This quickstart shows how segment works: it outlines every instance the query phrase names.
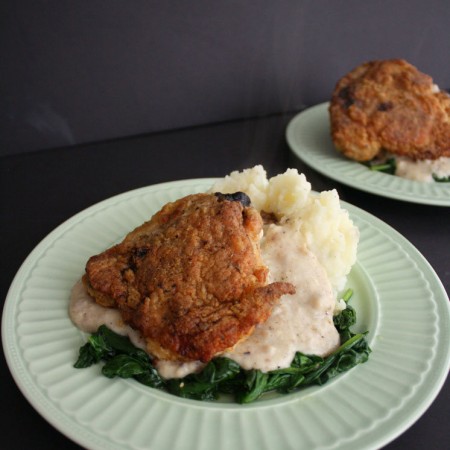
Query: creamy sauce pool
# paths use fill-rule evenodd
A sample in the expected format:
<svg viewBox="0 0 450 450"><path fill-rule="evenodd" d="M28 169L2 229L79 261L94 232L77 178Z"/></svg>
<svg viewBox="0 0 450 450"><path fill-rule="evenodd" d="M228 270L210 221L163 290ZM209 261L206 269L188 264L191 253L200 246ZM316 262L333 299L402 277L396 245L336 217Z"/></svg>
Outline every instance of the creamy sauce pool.
<svg viewBox="0 0 450 450"><path fill-rule="evenodd" d="M284 281L292 283L296 288L296 294L283 296L269 318L264 324L257 326L251 336L234 347L233 351L224 355L236 361L245 369L259 369L265 372L290 366L296 352L324 356L330 353L340 345L339 335L333 323L333 314L336 304L332 288L325 270L318 261L315 255L303 245L301 245L297 230L292 227L271 224L267 227L261 243L261 251L263 259L270 271L270 281Z"/></svg>
<svg viewBox="0 0 450 450"><path fill-rule="evenodd" d="M294 227L271 224L265 228L264 236L261 242L261 251L263 259L270 271L270 281L288 281L296 286L296 294L283 296L267 321L263 324L257 326L251 336L223 355L238 362L243 369L259 369L264 372L289 366L297 351L307 354L322 356L329 354L339 346L339 335L333 324L333 314L336 304L332 288L325 271L313 253L300 243L298 232ZM72 290L69 313L74 324L83 331L89 333L95 332L100 325L104 324L117 333L123 335L128 335L135 345L145 349L145 343L138 333L123 322L118 311L98 305L86 292L82 283L78 282ZM156 368L163 378L179 378L200 370L205 365L200 362L179 363L170 361L158 361Z"/></svg>
<svg viewBox="0 0 450 450"><path fill-rule="evenodd" d="M408 179L424 182L434 182L433 175L437 176L439 178L445 178L450 176L450 158L446 157L441 157L435 160L419 160L415 161L406 157L396 157L396 170L395 175Z"/></svg>
<svg viewBox="0 0 450 450"><path fill-rule="evenodd" d="M82 331L88 333L95 333L100 325L105 325L116 333L124 336L128 336L135 346L145 349L145 341L141 338L140 333L130 327L123 322L120 312L116 309L108 308L103 307L95 302L88 294L83 284L80 279L72 288L71 297L69 307L69 315L73 323Z"/></svg>

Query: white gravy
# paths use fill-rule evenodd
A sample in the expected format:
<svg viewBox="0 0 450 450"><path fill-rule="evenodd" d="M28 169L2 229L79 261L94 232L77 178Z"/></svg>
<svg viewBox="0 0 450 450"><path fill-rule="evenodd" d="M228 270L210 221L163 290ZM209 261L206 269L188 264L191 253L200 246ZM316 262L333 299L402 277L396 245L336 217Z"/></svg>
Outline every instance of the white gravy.
<svg viewBox="0 0 450 450"><path fill-rule="evenodd" d="M299 243L298 232L292 227L275 225L271 225L266 228L261 244L262 257L270 272L270 281L288 281L296 286L296 294L283 296L269 318L264 324L257 326L250 337L235 346L234 350L224 355L239 363L245 369L259 369L265 372L289 366L297 351L307 354L326 356L339 346L339 335L333 323L333 314L336 304L331 285L325 271L313 253Z"/></svg>
<svg viewBox="0 0 450 450"><path fill-rule="evenodd" d="M434 182L433 174L440 178L450 177L450 157L441 157L435 160L419 160L415 161L406 157L396 157L396 175L407 179L424 182Z"/></svg>
<svg viewBox="0 0 450 450"><path fill-rule="evenodd" d="M73 323L82 331L88 333L95 333L100 325L105 325L116 333L124 336L128 336L135 346L145 349L146 347L145 342L140 335L140 333L124 323L120 313L117 309L103 307L95 302L88 294L81 280L74 285L72 289L69 307L69 315Z"/></svg>
<svg viewBox="0 0 450 450"><path fill-rule="evenodd" d="M270 271L270 281L288 281L296 286L296 294L283 296L267 321L257 327L250 337L235 346L233 350L223 354L239 363L245 369L259 369L265 372L289 366L297 351L309 354L324 356L330 353L339 346L339 335L333 324L333 314L336 304L331 285L325 271L313 253L299 243L300 239L297 230L287 225L282 226L273 224L266 227L264 236L261 242L261 250L263 259ZM89 333L95 332L100 325L105 324L118 334L128 335L134 344L145 349L145 344L136 331L124 324L118 311L97 305L86 292L80 281L73 287L69 311L70 316L75 325L83 331ZM197 372L205 365L201 362L179 363L168 361L159 361L156 367L163 378L180 378L190 373Z"/></svg>

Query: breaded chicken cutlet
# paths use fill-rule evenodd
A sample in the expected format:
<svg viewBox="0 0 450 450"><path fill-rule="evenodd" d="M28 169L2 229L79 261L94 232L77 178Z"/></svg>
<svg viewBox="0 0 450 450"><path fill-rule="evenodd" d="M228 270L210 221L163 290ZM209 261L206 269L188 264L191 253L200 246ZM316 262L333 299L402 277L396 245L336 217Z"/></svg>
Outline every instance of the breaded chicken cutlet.
<svg viewBox="0 0 450 450"><path fill-rule="evenodd" d="M403 59L369 61L357 67L338 81L332 95L329 108L331 127L331 134L335 147L347 157L359 161L369 161L376 157L384 150L396 155L409 157L414 160L436 159L442 156L450 157L450 95L437 89L431 77L421 72Z"/></svg>
<svg viewBox="0 0 450 450"><path fill-rule="evenodd" d="M197 360L206 362L248 336L256 325L265 321L282 295L295 293L295 288L290 283L278 282L267 284L268 269L261 260L258 244L262 229L262 219L245 194L193 194L166 205L149 220L128 234L121 243L89 259L83 280L90 295L101 305L119 309L125 322L139 331L146 341L148 351L158 359L182 361Z"/></svg>

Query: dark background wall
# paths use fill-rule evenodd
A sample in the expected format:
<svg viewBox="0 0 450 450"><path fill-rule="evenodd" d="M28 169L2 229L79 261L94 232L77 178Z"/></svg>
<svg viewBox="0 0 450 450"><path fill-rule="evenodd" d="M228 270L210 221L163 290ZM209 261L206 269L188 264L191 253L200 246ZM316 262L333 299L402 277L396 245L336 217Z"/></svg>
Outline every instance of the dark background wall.
<svg viewBox="0 0 450 450"><path fill-rule="evenodd" d="M3 0L0 9L0 155L57 147L165 130L297 110L328 99L337 79L350 69L367 60L403 57L433 77L442 88L450 88L450 2L443 0L377 0L193 1L69 1L65 0L21 1Z"/></svg>

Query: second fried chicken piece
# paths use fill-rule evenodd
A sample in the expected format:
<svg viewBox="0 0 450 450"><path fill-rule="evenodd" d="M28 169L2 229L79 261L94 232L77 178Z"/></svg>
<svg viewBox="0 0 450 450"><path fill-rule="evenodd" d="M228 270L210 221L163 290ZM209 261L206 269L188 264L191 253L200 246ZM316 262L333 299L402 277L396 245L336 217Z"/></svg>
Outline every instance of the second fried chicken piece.
<svg viewBox="0 0 450 450"><path fill-rule="evenodd" d="M376 157L381 150L415 159L436 159L442 156L450 156L450 96L436 88L431 77L421 72L404 60L382 60L369 62L359 66L339 80L334 90L329 107L332 139L337 149L349 158L359 161L368 161Z"/></svg>
<svg viewBox="0 0 450 450"><path fill-rule="evenodd" d="M119 308L125 321L140 332L146 340L149 352L157 358L182 361L193 360L208 361L218 354L232 347L251 333L256 325L265 321L270 315L273 307L282 295L295 293L295 288L289 283L277 282L267 285L267 269L261 260L258 243L262 228L262 218L254 208L234 199L246 199L241 195L236 196L207 194L195 194L166 205L148 221L127 235L123 242L90 259L87 264L84 280L89 293L102 305Z"/></svg>

